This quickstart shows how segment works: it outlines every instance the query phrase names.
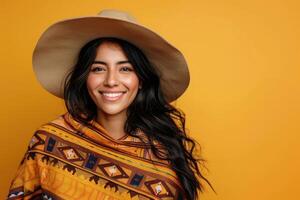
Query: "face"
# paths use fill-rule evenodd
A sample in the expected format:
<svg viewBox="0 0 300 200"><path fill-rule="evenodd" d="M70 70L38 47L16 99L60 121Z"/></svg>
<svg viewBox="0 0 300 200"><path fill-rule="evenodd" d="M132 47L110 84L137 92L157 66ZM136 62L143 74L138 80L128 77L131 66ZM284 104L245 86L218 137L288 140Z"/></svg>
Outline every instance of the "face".
<svg viewBox="0 0 300 200"><path fill-rule="evenodd" d="M89 94L96 105L98 109L98 114L103 115L116 115L125 114L129 105L132 103L136 96L139 88L139 80L137 75L131 63L129 62L122 49L118 44L109 42L103 42L98 48L96 53L96 57L94 62L91 67L87 79L87 87Z"/></svg>

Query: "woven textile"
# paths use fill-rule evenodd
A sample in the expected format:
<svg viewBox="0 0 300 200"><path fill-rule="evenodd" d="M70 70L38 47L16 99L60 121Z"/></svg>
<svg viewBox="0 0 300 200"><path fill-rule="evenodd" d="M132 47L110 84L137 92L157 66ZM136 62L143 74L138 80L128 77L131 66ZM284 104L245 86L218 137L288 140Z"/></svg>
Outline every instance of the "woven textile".
<svg viewBox="0 0 300 200"><path fill-rule="evenodd" d="M83 200L87 199L91 200L138 199L144 200L153 199L182 199L183 192L176 175L167 161L163 161L155 157L151 150L149 145L138 138L133 136L127 135L117 140L112 138L100 124L92 120L88 125L84 125L73 118L69 113L65 113L54 120L38 128L32 137L26 153L11 184L8 195L8 199L49 199ZM147 141L144 133L139 130L138 134Z"/></svg>

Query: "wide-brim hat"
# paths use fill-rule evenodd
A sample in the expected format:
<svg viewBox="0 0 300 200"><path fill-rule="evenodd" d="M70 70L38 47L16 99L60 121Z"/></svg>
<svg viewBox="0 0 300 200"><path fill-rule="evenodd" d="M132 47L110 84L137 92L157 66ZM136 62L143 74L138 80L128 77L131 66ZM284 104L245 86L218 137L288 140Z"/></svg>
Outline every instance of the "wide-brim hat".
<svg viewBox="0 0 300 200"><path fill-rule="evenodd" d="M94 39L104 37L113 37L125 40L135 45L143 52L159 74L162 92L168 102L170 102L182 95L188 86L190 81L188 67L185 59L182 53L168 42L156 33L144 26L139 24L134 17L127 13L122 11L112 10L104 10L97 15L80 17L62 20L55 23L46 29L39 39L33 53L33 69L38 80L44 88L57 97L63 98L64 83L67 73L73 68L77 61L80 50L86 43Z"/></svg>

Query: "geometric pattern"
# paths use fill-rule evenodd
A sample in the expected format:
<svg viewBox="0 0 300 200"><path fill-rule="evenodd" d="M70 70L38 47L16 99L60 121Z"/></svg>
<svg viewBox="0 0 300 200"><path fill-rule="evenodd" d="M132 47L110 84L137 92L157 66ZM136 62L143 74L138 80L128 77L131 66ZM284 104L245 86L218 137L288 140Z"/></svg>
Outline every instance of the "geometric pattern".
<svg viewBox="0 0 300 200"><path fill-rule="evenodd" d="M107 164L102 164L100 165L99 163L98 167L102 170L104 174L108 176L116 179L123 178L127 178L129 177L122 168L117 165L113 163L105 163Z"/></svg>
<svg viewBox="0 0 300 200"><path fill-rule="evenodd" d="M132 179L130 183L132 185L137 187L137 185L138 187L144 177L144 175L140 174L135 174Z"/></svg>
<svg viewBox="0 0 300 200"><path fill-rule="evenodd" d="M82 156L78 153L76 149L72 148L74 147L64 146L66 147L60 147L57 149L61 152L65 159L69 160L70 161L80 161L84 160Z"/></svg>
<svg viewBox="0 0 300 200"><path fill-rule="evenodd" d="M170 190L164 181L157 179L155 180L153 180L145 182L146 187L155 195L161 198L164 197L173 197L173 196Z"/></svg>
<svg viewBox="0 0 300 200"><path fill-rule="evenodd" d="M35 133L33 137L32 137L30 142L29 145L29 149L32 149L39 145L41 145L45 144L45 143L40 136L36 133Z"/></svg>
<svg viewBox="0 0 300 200"><path fill-rule="evenodd" d="M91 153L88 157L87 161L85 165L86 168L93 169L96 164L98 159L97 156L96 156L92 154Z"/></svg>
<svg viewBox="0 0 300 200"><path fill-rule="evenodd" d="M56 142L56 140L51 137L48 139L48 144L46 148L46 149L48 152L52 152Z"/></svg>
<svg viewBox="0 0 300 200"><path fill-rule="evenodd" d="M14 198L22 195L25 193L22 191L18 191L14 192L11 192L8 197L9 198Z"/></svg>
<svg viewBox="0 0 300 200"><path fill-rule="evenodd" d="M47 168L52 167L58 170L62 170L68 173L62 172L61 176L70 177L73 181L73 176L79 178L83 181L87 181L87 184L96 184L95 189L102 187L108 192L109 191L116 193L144 199L149 199L154 197L171 199L176 197L180 194L181 190L177 183L173 179L174 175L171 169L166 169L167 165L155 165L147 158L140 162L132 156L125 156L121 152L115 151L109 152L109 148L100 147L104 149L96 150L98 146L88 142L89 146L80 145L86 143L86 139L77 135L77 133L66 131L65 127L51 125L47 125L49 129L42 129L34 134L29 145L26 162L36 162L37 157L42 160L41 164L47 165ZM50 193L44 193L44 199L56 199L56 195L49 190ZM28 191L24 194L11 190L10 193L12 196L17 195L27 195ZM42 177L37 169L29 172L32 175L36 174L38 178ZM56 178L51 174L55 172L49 172L49 177ZM100 151L107 152L106 154L101 154ZM61 181L69 179L56 179ZM35 168L36 165L29 165ZM122 155L115 154L117 152ZM39 180L37 179L29 179L32 180ZM44 170L42 167L40 170ZM20 182L16 182L18 185Z"/></svg>

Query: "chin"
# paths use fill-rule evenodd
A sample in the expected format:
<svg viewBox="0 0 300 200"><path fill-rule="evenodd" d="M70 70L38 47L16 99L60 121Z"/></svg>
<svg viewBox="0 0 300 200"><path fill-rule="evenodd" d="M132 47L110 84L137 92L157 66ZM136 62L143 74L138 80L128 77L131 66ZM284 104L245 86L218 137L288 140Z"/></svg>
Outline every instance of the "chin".
<svg viewBox="0 0 300 200"><path fill-rule="evenodd" d="M103 109L102 107L101 112L105 115L116 115L120 114L127 111L125 110L127 109L117 109L109 108L105 108Z"/></svg>

